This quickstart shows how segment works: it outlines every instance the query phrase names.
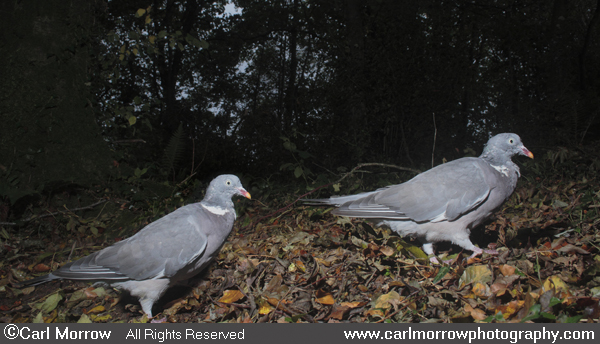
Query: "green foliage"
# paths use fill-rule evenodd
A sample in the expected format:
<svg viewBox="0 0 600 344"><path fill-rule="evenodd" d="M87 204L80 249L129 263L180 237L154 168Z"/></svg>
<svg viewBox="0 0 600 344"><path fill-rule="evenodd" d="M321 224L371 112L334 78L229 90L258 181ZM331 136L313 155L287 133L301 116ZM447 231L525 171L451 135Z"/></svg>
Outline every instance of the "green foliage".
<svg viewBox="0 0 600 344"><path fill-rule="evenodd" d="M165 149L162 161L162 167L163 171L167 174L175 174L177 165L181 160L185 151L185 136L182 124L180 124L176 131L172 135Z"/></svg>
<svg viewBox="0 0 600 344"><path fill-rule="evenodd" d="M283 142L284 149L291 153L291 155L295 162L286 163L280 166L280 170L293 171L294 178L298 178L302 177L305 181L308 184L313 175L312 171L306 165L306 160L310 159L315 157L308 152L297 149L296 144L291 141L288 137L281 136L280 138Z"/></svg>

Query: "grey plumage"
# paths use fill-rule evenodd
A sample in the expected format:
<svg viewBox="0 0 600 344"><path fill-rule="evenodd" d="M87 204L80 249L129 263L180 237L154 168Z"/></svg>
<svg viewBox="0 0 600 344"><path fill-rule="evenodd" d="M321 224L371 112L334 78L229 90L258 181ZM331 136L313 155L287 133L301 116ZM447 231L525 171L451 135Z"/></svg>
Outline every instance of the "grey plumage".
<svg viewBox="0 0 600 344"><path fill-rule="evenodd" d="M52 273L23 282L22 286L35 285L58 279L65 279L91 281L108 284L117 288L129 291L131 295L138 297L143 310L152 318L152 306L164 293L167 289L178 282L189 278L197 274L207 267L217 254L231 231L236 217L232 196L239 195L250 198L250 194L243 188L238 178L233 175L221 175L211 181L204 198L201 202L184 206L148 225L135 235L95 253L65 265Z"/></svg>
<svg viewBox="0 0 600 344"><path fill-rule="evenodd" d="M336 215L359 218L376 219L380 225L386 225L401 236L410 235L419 238L423 244L423 250L429 255L434 254L432 243L440 241L449 241L473 252L471 258L484 251L473 245L469 238L470 231L485 220L510 197L516 186L517 180L520 175L519 167L511 161L511 157L518 154L533 158L533 154L523 146L518 135L504 132L493 137L487 143L481 156L477 158L462 158L435 167L402 184L389 186L370 192L353 195L310 200L305 201L320 205L332 205L338 208L331 212ZM485 250L489 253L498 253L492 250Z"/></svg>

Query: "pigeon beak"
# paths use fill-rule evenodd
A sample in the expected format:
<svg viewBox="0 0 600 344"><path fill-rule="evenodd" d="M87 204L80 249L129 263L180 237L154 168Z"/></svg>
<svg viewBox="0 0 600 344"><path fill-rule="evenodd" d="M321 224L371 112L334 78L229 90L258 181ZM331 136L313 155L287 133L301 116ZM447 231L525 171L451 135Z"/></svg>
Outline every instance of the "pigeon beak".
<svg viewBox="0 0 600 344"><path fill-rule="evenodd" d="M534 157L533 153L528 150L528 149L523 146L521 147L522 151L523 155L524 155L532 159L534 158Z"/></svg>
<svg viewBox="0 0 600 344"><path fill-rule="evenodd" d="M241 195L249 199L251 199L251 197L250 193L243 188L239 187L241 188L237 188L238 191L240 195Z"/></svg>

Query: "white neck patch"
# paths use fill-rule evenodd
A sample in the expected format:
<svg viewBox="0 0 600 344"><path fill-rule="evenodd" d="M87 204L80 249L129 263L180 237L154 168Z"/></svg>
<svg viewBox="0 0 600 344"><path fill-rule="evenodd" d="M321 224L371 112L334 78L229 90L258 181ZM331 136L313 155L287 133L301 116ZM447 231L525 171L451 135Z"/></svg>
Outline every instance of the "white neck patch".
<svg viewBox="0 0 600 344"><path fill-rule="evenodd" d="M227 213L228 211L228 209L223 208L216 206L208 206L204 204L201 204L205 209L214 214L219 215L223 215Z"/></svg>
<svg viewBox="0 0 600 344"><path fill-rule="evenodd" d="M509 169L505 165L499 166L491 165L493 168L502 174L503 174L507 177L509 177Z"/></svg>

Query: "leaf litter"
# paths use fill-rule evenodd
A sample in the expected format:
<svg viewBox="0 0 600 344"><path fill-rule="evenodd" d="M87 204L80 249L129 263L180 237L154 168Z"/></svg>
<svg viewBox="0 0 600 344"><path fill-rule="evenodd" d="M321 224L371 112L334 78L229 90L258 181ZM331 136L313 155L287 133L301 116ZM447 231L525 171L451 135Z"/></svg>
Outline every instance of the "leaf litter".
<svg viewBox="0 0 600 344"><path fill-rule="evenodd" d="M600 213L600 188L596 178L578 178L565 183L560 176L551 175L520 182L518 189L492 220L472 233L474 241L484 245L491 242L498 245L499 256L484 255L470 260L454 246L443 247L441 257L453 259L454 264L430 265L418 242L396 236L389 230L359 219L337 218L326 208L296 206L277 216L254 222L289 204L292 196L271 192L269 198L247 207L240 213L233 232L210 268L181 287L174 287L156 306L167 322L230 322L249 323L332 322L597 322L600 314ZM98 250L126 236L121 229L118 237L111 239L99 232L111 227L112 216L102 218L64 219L63 224L77 234L77 240L68 243L65 239L27 232L37 243L22 235L13 235L3 241L5 257L0 268L0 314L4 322L148 322L135 299L108 288L96 288L82 282L53 282L31 288L16 289L14 282L53 270L67 262L75 247L74 259ZM143 215L136 217L141 226L153 219Z"/></svg>

